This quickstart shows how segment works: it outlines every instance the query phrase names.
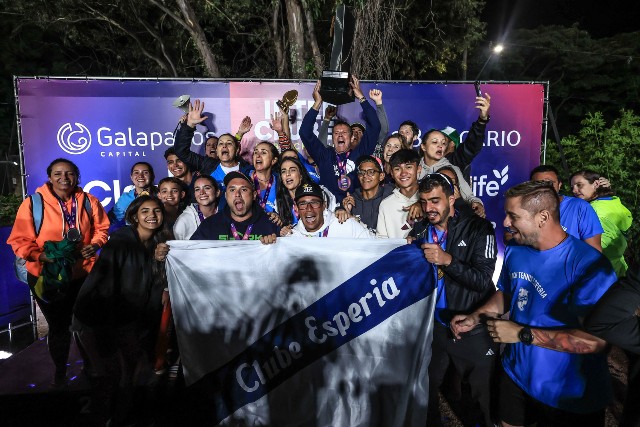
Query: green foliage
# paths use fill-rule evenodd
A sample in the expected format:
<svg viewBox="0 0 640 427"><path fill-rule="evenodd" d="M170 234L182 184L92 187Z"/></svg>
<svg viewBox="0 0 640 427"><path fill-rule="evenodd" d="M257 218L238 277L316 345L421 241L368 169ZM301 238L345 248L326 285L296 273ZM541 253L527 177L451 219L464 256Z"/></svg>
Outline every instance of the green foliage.
<svg viewBox="0 0 640 427"><path fill-rule="evenodd" d="M621 110L618 117L609 126L600 112L590 113L581 121L582 129L575 135L566 136L561 141L570 174L582 169L590 169L600 173L609 179L613 189L622 202L632 213L634 221L627 235L629 243L626 259L630 265L638 265L640 261L640 188L640 155L640 116L629 110ZM556 143L548 140L547 147L547 164L552 164L562 171L562 164ZM569 183L565 181L564 188L566 193L570 194Z"/></svg>
<svg viewBox="0 0 640 427"><path fill-rule="evenodd" d="M580 120L590 112L600 111L606 120L613 120L621 108L640 109L640 63L637 59L637 53L640 49L640 33L619 34L609 38L595 39L586 31L575 25L570 27L554 26L541 26L537 28L516 30L508 36L503 53L498 57L493 58L482 74L481 79L489 79L519 81L550 81L549 94L550 104L562 136L578 132ZM488 51L470 59L470 75L474 76L486 61Z"/></svg>
<svg viewBox="0 0 640 427"><path fill-rule="evenodd" d="M22 202L21 198L15 195L0 195L0 226L13 225L16 215L17 210Z"/></svg>

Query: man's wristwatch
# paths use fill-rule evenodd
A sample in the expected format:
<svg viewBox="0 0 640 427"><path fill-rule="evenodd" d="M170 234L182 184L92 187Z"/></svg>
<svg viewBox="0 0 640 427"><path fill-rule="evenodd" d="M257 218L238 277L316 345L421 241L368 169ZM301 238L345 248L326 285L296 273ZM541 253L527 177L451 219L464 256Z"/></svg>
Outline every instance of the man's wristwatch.
<svg viewBox="0 0 640 427"><path fill-rule="evenodd" d="M483 119L479 117L477 121L483 124L486 124L490 122L491 118L491 117L489 114L486 119Z"/></svg>
<svg viewBox="0 0 640 427"><path fill-rule="evenodd" d="M518 333L518 337L521 342L525 345L531 345L533 342L533 336L530 328L526 327L523 327Z"/></svg>
<svg viewBox="0 0 640 427"><path fill-rule="evenodd" d="M358 99L360 103L363 103L366 99L366 97L362 96L364 97L358 98Z"/></svg>

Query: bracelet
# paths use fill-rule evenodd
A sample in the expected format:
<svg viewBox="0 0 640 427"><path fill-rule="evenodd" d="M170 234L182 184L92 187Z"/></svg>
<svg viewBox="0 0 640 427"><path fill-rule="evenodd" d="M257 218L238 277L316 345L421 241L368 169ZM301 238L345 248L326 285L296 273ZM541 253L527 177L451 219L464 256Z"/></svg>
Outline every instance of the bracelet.
<svg viewBox="0 0 640 427"><path fill-rule="evenodd" d="M363 96L362 98L358 98L359 102L362 103L367 99Z"/></svg>

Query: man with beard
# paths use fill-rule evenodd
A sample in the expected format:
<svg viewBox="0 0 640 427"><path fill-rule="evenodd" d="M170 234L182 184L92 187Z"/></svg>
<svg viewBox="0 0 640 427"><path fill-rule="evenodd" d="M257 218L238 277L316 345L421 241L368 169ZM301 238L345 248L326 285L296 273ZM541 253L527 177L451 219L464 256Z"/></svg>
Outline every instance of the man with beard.
<svg viewBox="0 0 640 427"><path fill-rule="evenodd" d="M492 279L497 255L494 231L491 222L476 215L457 212L454 208L455 197L453 184L445 175L434 173L425 176L419 187L419 199L425 219L416 225L409 240L417 239L423 250L425 257L432 265L437 278L437 295L433 333L432 356L429 368L429 399L427 425L441 425L438 400L438 390L443 381L449 365L453 367L460 378L466 377L471 389L471 394L482 413L482 421L487 426L492 426L491 415L491 384L499 347L492 342L485 325L481 324L455 340L449 328L449 322L454 315L473 311L483 304L495 291Z"/></svg>
<svg viewBox="0 0 640 427"><path fill-rule="evenodd" d="M356 159L360 156L373 153L380 132L381 126L374 109L367 101L361 90L359 80L352 76L351 87L362 108L368 127L359 145L355 149L350 150L352 135L351 127L348 123L341 121L335 123L333 129L333 147L325 147L315 134L313 130L316 117L322 105L322 98L320 94L320 80L316 85L313 92L314 104L305 116L299 130L299 134L306 149L317 164L321 180L321 184L328 188L336 197L339 204L348 192L353 192L356 186L357 179L355 171L355 165L352 159ZM373 99L381 98L382 94L379 90L371 90L368 95Z"/></svg>
<svg viewBox="0 0 640 427"><path fill-rule="evenodd" d="M503 370L500 376L499 414L503 425L522 426L536 423L547 426L605 426L605 409L611 398L611 386L606 354L601 352L605 347L605 342L581 330L582 320L616 279L612 266L604 256L589 245L566 232L560 223L560 200L553 184L543 181L529 181L510 188L505 194L505 212L504 227L510 231L515 245L507 245L497 291L480 307L471 313L458 315L451 320L452 332L458 337L485 322L494 342L506 344L502 357ZM509 320L501 320L501 314L509 311Z"/></svg>
<svg viewBox="0 0 640 427"><path fill-rule="evenodd" d="M312 182L300 185L296 190L295 197L295 204L299 217L299 221L291 230L292 237L330 237L353 238L375 238L375 235L368 230L365 226L353 218L349 218L341 224L334 213L327 209L327 205L324 199L324 192L320 186Z"/></svg>
<svg viewBox="0 0 640 427"><path fill-rule="evenodd" d="M280 230L269 218L263 210L255 204L256 192L253 182L243 173L236 171L232 171L225 176L224 180L227 205L214 215L204 219L190 240L259 240L264 244L270 244L275 242Z"/></svg>

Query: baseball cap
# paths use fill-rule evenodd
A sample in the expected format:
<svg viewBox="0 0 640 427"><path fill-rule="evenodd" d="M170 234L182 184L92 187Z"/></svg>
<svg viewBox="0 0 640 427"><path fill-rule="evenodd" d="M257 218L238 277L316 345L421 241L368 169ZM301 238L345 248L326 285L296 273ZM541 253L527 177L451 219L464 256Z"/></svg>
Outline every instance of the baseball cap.
<svg viewBox="0 0 640 427"><path fill-rule="evenodd" d="M301 185L296 189L295 196L295 201L303 197L308 196L315 196L320 198L324 200L324 193L321 187L317 184L313 182L309 182L311 183L306 183Z"/></svg>
<svg viewBox="0 0 640 427"><path fill-rule="evenodd" d="M254 184L244 173L237 171L231 171L225 175L223 182L225 187L227 187L230 181L236 178L240 178L243 179L249 183L252 188L254 188Z"/></svg>

